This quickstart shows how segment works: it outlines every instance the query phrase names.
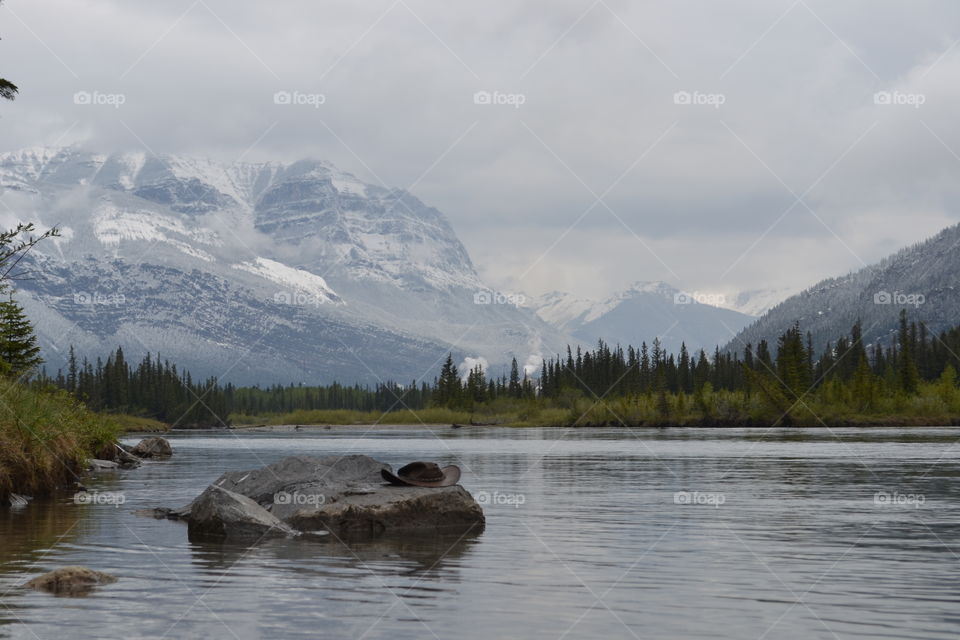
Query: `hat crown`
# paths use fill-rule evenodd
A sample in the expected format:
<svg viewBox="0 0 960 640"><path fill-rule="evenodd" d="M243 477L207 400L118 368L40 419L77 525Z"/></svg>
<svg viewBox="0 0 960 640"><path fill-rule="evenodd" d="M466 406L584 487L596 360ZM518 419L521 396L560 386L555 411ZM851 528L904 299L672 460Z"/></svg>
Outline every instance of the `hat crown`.
<svg viewBox="0 0 960 640"><path fill-rule="evenodd" d="M429 482L442 480L444 476L442 469L436 464L431 462L414 462L404 466L398 470L397 475L415 480Z"/></svg>

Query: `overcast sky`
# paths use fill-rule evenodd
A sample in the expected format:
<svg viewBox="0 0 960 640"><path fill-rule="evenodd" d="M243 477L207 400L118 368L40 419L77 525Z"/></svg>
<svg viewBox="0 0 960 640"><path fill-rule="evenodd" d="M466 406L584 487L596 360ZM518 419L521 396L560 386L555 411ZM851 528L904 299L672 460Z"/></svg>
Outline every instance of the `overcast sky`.
<svg viewBox="0 0 960 640"><path fill-rule="evenodd" d="M255 2L244 0L8 0L0 9L0 75L19 84L22 96L0 110L0 149L83 141L93 149L199 154L229 161L319 157L372 182L407 188L447 215L485 278L499 289L537 294L556 288L595 298L639 280L663 280L690 291L721 292L754 288L801 287L864 265L958 221L960 74L960 4L953 0L729 1L504 0L469 3L426 0L375 0ZM86 92L105 104L75 104L75 93ZM297 104L276 104L275 93L286 91Z"/></svg>

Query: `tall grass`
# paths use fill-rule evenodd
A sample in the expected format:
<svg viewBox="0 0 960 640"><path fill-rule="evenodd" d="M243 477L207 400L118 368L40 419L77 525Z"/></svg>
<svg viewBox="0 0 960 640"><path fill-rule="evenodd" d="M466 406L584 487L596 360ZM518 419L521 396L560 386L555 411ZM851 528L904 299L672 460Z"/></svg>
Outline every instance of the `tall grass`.
<svg viewBox="0 0 960 640"><path fill-rule="evenodd" d="M88 458L109 455L122 428L107 417L92 412L65 392L39 390L23 385L4 377L0 377L0 502L6 501L11 492L35 496L47 495L58 487L76 480Z"/></svg>
<svg viewBox="0 0 960 640"><path fill-rule="evenodd" d="M147 417L128 414L116 414L110 413L107 417L121 428L124 433L163 433L170 431L170 425L155 419Z"/></svg>
<svg viewBox="0 0 960 640"><path fill-rule="evenodd" d="M347 425L400 424L405 425L469 423L471 413L443 408L428 408L414 411L402 410L386 413L375 411L366 412L351 410L300 410L285 414L261 416L234 415L230 416L231 423L239 426L256 424L283 425L297 424L306 425Z"/></svg>

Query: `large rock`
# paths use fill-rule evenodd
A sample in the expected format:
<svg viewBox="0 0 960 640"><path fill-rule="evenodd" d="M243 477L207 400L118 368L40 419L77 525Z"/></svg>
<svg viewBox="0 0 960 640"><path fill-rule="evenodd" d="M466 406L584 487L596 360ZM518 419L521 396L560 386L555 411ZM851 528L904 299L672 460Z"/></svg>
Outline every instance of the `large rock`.
<svg viewBox="0 0 960 640"><path fill-rule="evenodd" d="M68 566L53 571L33 579L26 583L26 587L59 595L78 596L86 595L96 587L100 585L116 582L117 578L105 573L78 566Z"/></svg>
<svg viewBox="0 0 960 640"><path fill-rule="evenodd" d="M143 439L129 451L134 455L141 458L170 457L173 452L169 441L161 437L149 437Z"/></svg>
<svg viewBox="0 0 960 640"><path fill-rule="evenodd" d="M250 539L257 540L262 538L293 535L297 532L270 513L256 502L245 496L215 485L207 488L193 503L188 521L188 530L191 538L242 539Z"/></svg>
<svg viewBox="0 0 960 640"><path fill-rule="evenodd" d="M462 486L439 488L409 487L386 487L379 491L367 494L346 494L328 504L299 508L285 520L295 528L306 531L327 530L341 537L376 536L385 533L425 533L469 530L484 523L484 516L481 508Z"/></svg>
<svg viewBox="0 0 960 640"><path fill-rule="evenodd" d="M225 473L211 486L227 493L249 498L247 515L260 513L250 507L252 503L295 530L307 533L328 531L337 536L361 537L398 534L461 532L482 530L485 520L482 510L470 494L460 486L437 488L386 486L380 472L391 467L365 455L318 457L291 456L261 469ZM208 521L212 489L208 490L182 511L194 531L194 522ZM225 532L231 527L224 525L221 530ZM240 526L238 520L231 526Z"/></svg>

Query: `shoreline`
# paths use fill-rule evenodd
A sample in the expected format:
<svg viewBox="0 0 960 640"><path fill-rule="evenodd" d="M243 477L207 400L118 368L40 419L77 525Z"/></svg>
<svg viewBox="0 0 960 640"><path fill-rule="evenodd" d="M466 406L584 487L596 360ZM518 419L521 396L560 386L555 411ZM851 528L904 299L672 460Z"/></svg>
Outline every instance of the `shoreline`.
<svg viewBox="0 0 960 640"><path fill-rule="evenodd" d="M401 423L387 422L376 424L356 423L276 424L237 425L226 428L220 427L205 429L171 429L167 434L186 433L217 433L243 431L254 433L281 433L307 430L322 431L347 428L352 429L421 429L430 430L443 429L447 430L500 428L519 429L541 428L558 429L604 429L609 428L632 429L770 429L790 430L795 429L872 428L949 428L960 427L960 417L937 420L929 419L851 420L841 420L820 424L773 425L761 422L737 422L705 421L701 423L673 423L627 424L613 422L598 424L528 424L520 423L478 424L420 423ZM130 432L123 435L135 436L146 432Z"/></svg>

